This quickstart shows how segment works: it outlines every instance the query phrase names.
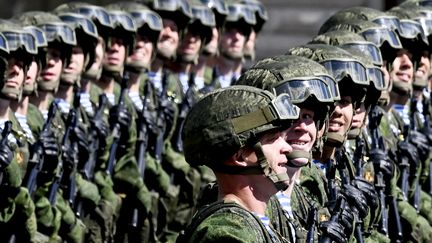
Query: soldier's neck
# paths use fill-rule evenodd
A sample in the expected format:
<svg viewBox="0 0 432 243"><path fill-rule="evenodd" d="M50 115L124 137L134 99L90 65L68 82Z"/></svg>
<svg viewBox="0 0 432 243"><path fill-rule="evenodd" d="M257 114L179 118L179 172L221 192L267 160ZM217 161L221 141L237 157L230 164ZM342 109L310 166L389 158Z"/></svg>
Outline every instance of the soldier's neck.
<svg viewBox="0 0 432 243"><path fill-rule="evenodd" d="M192 67L192 68L195 73L196 77L204 77L205 70L206 64L206 57L201 55L197 64Z"/></svg>
<svg viewBox="0 0 432 243"><path fill-rule="evenodd" d="M39 90L37 96L34 95L30 97L30 103L31 103L37 107L40 111L47 111L49 107L52 96L52 92L48 91L43 91Z"/></svg>
<svg viewBox="0 0 432 243"><path fill-rule="evenodd" d="M128 86L129 93L130 92L139 92L140 84L140 78L142 74L132 73L131 72L129 81Z"/></svg>
<svg viewBox="0 0 432 243"><path fill-rule="evenodd" d="M9 120L9 109L10 101L7 99L0 98L0 119L7 120Z"/></svg>
<svg viewBox="0 0 432 243"><path fill-rule="evenodd" d="M64 100L68 103L71 104L73 100L74 94L73 85L65 85L61 84L60 86L59 84L59 88L55 95L56 98L59 98Z"/></svg>
<svg viewBox="0 0 432 243"><path fill-rule="evenodd" d="M328 146L324 146L323 149L323 151L321 155L320 162L322 163L326 163L331 159L333 159L335 155L336 149L335 147Z"/></svg>
<svg viewBox="0 0 432 243"><path fill-rule="evenodd" d="M114 79L109 77L104 77L103 75L103 77L94 83L98 86L98 87L102 89L104 92L105 93L111 94L114 93L114 89L115 83Z"/></svg>
<svg viewBox="0 0 432 243"><path fill-rule="evenodd" d="M152 62L150 70L153 72L157 73L162 72L164 64L163 60L159 59L161 58L157 58Z"/></svg>
<svg viewBox="0 0 432 243"><path fill-rule="evenodd" d="M29 96L25 95L25 97L24 95L20 101L11 101L10 106L11 110L15 113L21 114L26 116L28 111L29 101Z"/></svg>
<svg viewBox="0 0 432 243"><path fill-rule="evenodd" d="M218 63L218 70L221 75L231 75L235 73L241 73L242 63L242 61L240 60L230 60L226 58L222 57L219 58L220 61Z"/></svg>
<svg viewBox="0 0 432 243"><path fill-rule="evenodd" d="M301 168L293 168L293 170L288 169L288 174L290 179L290 183L287 189L283 192L286 196L291 197L292 192L294 188L296 182L300 177L301 172Z"/></svg>
<svg viewBox="0 0 432 243"><path fill-rule="evenodd" d="M91 87L91 83L93 82L88 79L81 79L81 92L88 93L90 93Z"/></svg>

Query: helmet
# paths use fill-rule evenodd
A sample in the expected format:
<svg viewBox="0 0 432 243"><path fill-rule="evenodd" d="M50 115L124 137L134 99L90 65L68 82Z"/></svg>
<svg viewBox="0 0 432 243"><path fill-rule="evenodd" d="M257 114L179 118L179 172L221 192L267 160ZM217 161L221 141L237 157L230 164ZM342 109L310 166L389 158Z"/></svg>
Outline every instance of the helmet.
<svg viewBox="0 0 432 243"><path fill-rule="evenodd" d="M212 36L212 28L216 26L216 22L214 13L207 6L203 4L198 0L194 0L196 1L191 1L192 19L188 26L188 29L194 31L198 32L198 33L204 41L202 43L207 44L211 40Z"/></svg>
<svg viewBox="0 0 432 243"><path fill-rule="evenodd" d="M61 59L63 60L63 64L66 65L70 58L71 54L72 48L77 45L77 40L75 32L73 27L68 24L64 22L57 16L53 14L45 12L39 11L32 11L23 13L15 17L25 25L32 25L37 27L43 30L49 47L54 47L61 51ZM38 88L45 91L56 91L59 84L59 80L51 80L49 81L38 82Z"/></svg>
<svg viewBox="0 0 432 243"><path fill-rule="evenodd" d="M3 88L5 79L7 78L8 72L8 64L7 59L9 54L9 50L7 41L6 37L2 34L0 32L0 88L4 89Z"/></svg>
<svg viewBox="0 0 432 243"><path fill-rule="evenodd" d="M239 2L247 6L252 9L253 12L254 10L256 17L256 23L253 27L254 31L258 33L259 32L260 32L263 26L268 19L268 13L263 3L258 0L240 0Z"/></svg>
<svg viewBox="0 0 432 243"><path fill-rule="evenodd" d="M33 56L37 55L38 51L38 47L36 39L34 35L30 32L24 29L19 23L6 20L0 20L0 33L2 33L6 39L9 50L9 57L15 57L24 62L23 70L25 75L33 59ZM4 86L1 91L3 95L7 95L8 98L20 100L23 90L23 86L16 88L12 88ZM22 84L24 84L25 76L22 81Z"/></svg>
<svg viewBox="0 0 432 243"><path fill-rule="evenodd" d="M145 0L144 2L148 3L147 5L151 7L155 11L164 19L172 19L177 25L180 33L187 25L192 17L192 13L190 5L187 0Z"/></svg>
<svg viewBox="0 0 432 243"><path fill-rule="evenodd" d="M334 104L333 93L338 91L332 91L330 83L337 89L337 84L324 67L318 63L307 58L290 55L282 55L264 59L260 61L250 69L245 72L238 80L236 84L249 85L271 91L277 95L284 94L288 94L292 103L302 108L306 108L315 111L314 120L319 131L326 122L328 115ZM287 156L291 159L296 158L310 158L310 152L302 151L294 151Z"/></svg>
<svg viewBox="0 0 432 243"><path fill-rule="evenodd" d="M225 22L225 28L228 26L234 26L238 27L239 30L243 31L243 34L248 37L249 36L253 26L257 25L257 20L253 9L243 4L237 3L230 3L232 4L228 4L228 15Z"/></svg>
<svg viewBox="0 0 432 243"><path fill-rule="evenodd" d="M192 107L185 120L183 133L184 141L184 152L186 161L193 166L202 165L208 166L215 171L232 174L264 174L276 184L287 179L287 174L279 175L272 170L262 152L259 141L260 135L267 132L291 126L291 121L298 118L299 108L291 104L287 94L276 97L270 92L253 87L239 85L217 90L205 96ZM222 163L235 154L243 146L249 146L255 149L261 166L252 166L242 167L228 166Z"/></svg>
<svg viewBox="0 0 432 243"><path fill-rule="evenodd" d="M215 16L216 24L217 27L220 28L223 26L226 16L227 18L228 12L228 8L226 2L223 0L199 0L201 3L205 5L212 10Z"/></svg>

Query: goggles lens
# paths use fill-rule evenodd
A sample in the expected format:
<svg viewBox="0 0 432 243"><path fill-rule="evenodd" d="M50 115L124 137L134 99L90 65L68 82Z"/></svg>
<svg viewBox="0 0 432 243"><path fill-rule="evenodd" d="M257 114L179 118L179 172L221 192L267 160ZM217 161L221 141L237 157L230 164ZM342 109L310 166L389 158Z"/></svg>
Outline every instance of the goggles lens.
<svg viewBox="0 0 432 243"><path fill-rule="evenodd" d="M33 35L36 39L36 40L38 47L45 47L49 44L47 44L47 40L45 36L44 31L39 28L38 28L34 26L27 26L23 28L27 31L28 31L33 34Z"/></svg>
<svg viewBox="0 0 432 243"><path fill-rule="evenodd" d="M371 67L373 68L368 68L368 74L370 79L374 84L376 88L376 89L381 91L386 89L387 87L385 80L383 71L380 68L376 67Z"/></svg>
<svg viewBox="0 0 432 243"><path fill-rule="evenodd" d="M83 16L74 15L68 14L62 14L58 16L65 22L68 23L72 24L77 25L82 28L85 33L96 38L98 37L97 28L93 22L89 19Z"/></svg>
<svg viewBox="0 0 432 243"><path fill-rule="evenodd" d="M340 81L341 80L347 75L349 75L352 80L356 83L361 84L368 85L369 83L367 72L366 68L360 63L356 61L346 61L332 60L330 61L325 61L321 63L333 76L336 81Z"/></svg>
<svg viewBox="0 0 432 243"><path fill-rule="evenodd" d="M163 25L162 20L160 16L150 11L141 11L137 12L130 12L135 21L139 26L144 26L142 25L147 24L151 29L161 31L163 27Z"/></svg>
<svg viewBox="0 0 432 243"><path fill-rule="evenodd" d="M417 37L419 36L427 45L428 43L427 37L426 37L422 27L420 24L414 21L410 20L401 20L400 23L400 27L399 32L401 36L408 39L412 39Z"/></svg>
<svg viewBox="0 0 432 243"><path fill-rule="evenodd" d="M77 12L86 16L92 19L97 19L101 25L112 28L113 27L112 22L110 18L110 16L108 12L101 8L89 6L88 7L85 6L77 8Z"/></svg>
<svg viewBox="0 0 432 243"><path fill-rule="evenodd" d="M396 49L402 49L402 45L397 35L394 31L385 28L381 28L379 29L369 29L361 33L361 34L366 40L371 42L378 46L379 47L381 47L385 41L387 41L391 47L395 48Z"/></svg>
<svg viewBox="0 0 432 243"><path fill-rule="evenodd" d="M0 49L7 53L9 53L9 49L7 44L7 40L4 35L3 36L0 32Z"/></svg>
<svg viewBox="0 0 432 243"><path fill-rule="evenodd" d="M383 17L372 20L372 22L376 23L384 27L388 28L392 30L396 30L400 29L400 22L398 18L390 16L384 17L383 15Z"/></svg>
<svg viewBox="0 0 432 243"><path fill-rule="evenodd" d="M113 22L113 25L116 26L120 25L120 26L126 30L131 32L135 32L136 30L135 24L132 18L125 13L121 12L113 12L115 13L110 13L110 16Z"/></svg>
<svg viewBox="0 0 432 243"><path fill-rule="evenodd" d="M152 3L154 4L154 9L173 12L179 10L177 9L181 9L185 15L191 16L191 8L189 4L186 0L156 0Z"/></svg>
<svg viewBox="0 0 432 243"><path fill-rule="evenodd" d="M241 2L258 13L259 17L264 20L268 20L268 13L266 9L263 4L262 4L258 2L244 1L245 2Z"/></svg>
<svg viewBox="0 0 432 243"><path fill-rule="evenodd" d="M255 25L257 21L254 12L248 7L244 5L238 4L233 4L228 6L228 9L229 13L227 17L227 21L231 22L240 20L242 17L245 21L245 22L251 25Z"/></svg>
<svg viewBox="0 0 432 243"><path fill-rule="evenodd" d="M324 80L315 78L311 79L305 80L289 80L283 81L274 88L277 95L285 93L289 95L290 99L293 103L300 103L304 101L313 95L321 102L334 102L331 90Z"/></svg>
<svg viewBox="0 0 432 243"><path fill-rule="evenodd" d="M192 14L194 18L200 20L203 25L210 26L212 27L216 25L215 17L213 13L209 8L205 7L204 8L200 7L194 7L193 5L192 10Z"/></svg>
<svg viewBox="0 0 432 243"><path fill-rule="evenodd" d="M37 54L37 46L35 37L30 33L26 33L10 32L5 31L1 33L6 37L8 45L10 51L14 51L22 47L29 53L32 54Z"/></svg>
<svg viewBox="0 0 432 243"><path fill-rule="evenodd" d="M349 43L341 45L344 47L353 48L363 53L366 53L371 59L375 65L377 65L381 66L383 63L382 56L380 51L378 47L372 43Z"/></svg>
<svg viewBox="0 0 432 243"><path fill-rule="evenodd" d="M75 46L77 43L75 33L73 29L69 26L67 24L63 24L57 23L59 24L47 24L40 26L44 31L48 42L51 42L55 40L60 37L63 42L67 44Z"/></svg>
<svg viewBox="0 0 432 243"><path fill-rule="evenodd" d="M281 94L276 97L276 99L272 101L270 106L275 110L276 116L279 120L290 120L297 119L299 115L299 107L293 105L288 94Z"/></svg>

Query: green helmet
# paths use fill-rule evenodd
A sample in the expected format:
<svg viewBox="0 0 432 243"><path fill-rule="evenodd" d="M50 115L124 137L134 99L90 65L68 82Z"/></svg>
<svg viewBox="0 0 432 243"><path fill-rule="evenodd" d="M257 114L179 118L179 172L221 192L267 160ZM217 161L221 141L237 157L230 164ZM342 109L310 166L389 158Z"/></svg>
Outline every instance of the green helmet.
<svg viewBox="0 0 432 243"><path fill-rule="evenodd" d="M255 12L256 18L256 23L253 27L254 31L258 33L259 32L260 32L262 28L266 21L268 21L268 13L263 3L258 0L240 0L239 2L249 7Z"/></svg>
<svg viewBox="0 0 432 243"><path fill-rule="evenodd" d="M197 32L204 41L202 43L207 44L211 40L212 36L212 28L216 26L216 21L214 13L207 6L202 4L199 0L191 1L192 19L188 26L189 31L193 31Z"/></svg>
<svg viewBox="0 0 432 243"><path fill-rule="evenodd" d="M336 81L331 77L323 66L316 62L306 58L292 55L282 55L261 60L249 70L242 74L236 84L252 86L270 91L277 95L284 94L288 94L292 103L300 107L315 111L314 119L317 127L320 130L325 125L328 115L334 104L333 93L338 93ZM288 155L288 159L301 158L310 158L310 152L302 151L294 151ZM336 90L332 90L331 83Z"/></svg>
<svg viewBox="0 0 432 243"><path fill-rule="evenodd" d="M231 3L229 4L228 5L228 15L225 21L225 28L232 26L237 27L247 38L252 30L252 29L257 23L257 22L254 10L246 5L238 3Z"/></svg>
<svg viewBox="0 0 432 243"><path fill-rule="evenodd" d="M25 75L32 61L34 56L36 56L38 52L38 48L37 41L34 35L30 32L24 29L18 22L14 22L6 20L0 20L0 32L6 37L7 43L9 50L9 57L13 57L17 58L24 63L23 67ZM1 91L3 95L7 95L11 99L15 99L20 100L22 96L23 86L18 88L12 88L4 86ZM25 77L23 81L22 79L22 83L24 86Z"/></svg>
<svg viewBox="0 0 432 243"><path fill-rule="evenodd" d="M192 107L185 120L183 133L184 141L184 153L187 162L193 166L202 165L210 166L214 171L231 174L264 174L274 182L277 187L280 181L284 181L288 178L286 174L276 174L270 167L262 151L259 139L263 133L289 127L294 119L298 118L299 108L291 104L287 94L276 97L270 92L253 87L239 85L217 90L205 96ZM244 167L228 166L223 163L237 152L241 147L249 146L255 150L260 166L248 166Z"/></svg>
<svg viewBox="0 0 432 243"><path fill-rule="evenodd" d="M228 8L226 2L223 0L197 0L199 1L203 4L205 5L212 10L215 16L216 24L217 27L220 28L224 25L225 20L228 14Z"/></svg>
<svg viewBox="0 0 432 243"><path fill-rule="evenodd" d="M108 42L110 33L114 27L111 19L106 9L102 7L83 2L69 2L71 3L66 3L58 6L54 11L59 13L60 12L72 12L84 15L91 19L97 27L98 33L106 42Z"/></svg>
<svg viewBox="0 0 432 243"><path fill-rule="evenodd" d="M8 63L7 59L9 55L9 50L7 40L5 36L1 33L0 34L0 87L3 91L4 83L5 79L6 80L8 73Z"/></svg>
<svg viewBox="0 0 432 243"><path fill-rule="evenodd" d="M37 27L43 30L49 47L53 47L61 51L61 59L63 60L63 64L66 65L69 60L71 55L72 49L77 43L76 34L73 27L68 24L64 22L57 16L53 14L45 12L39 11L32 11L23 13L15 18L25 25L32 25ZM48 81L38 80L38 89L46 91L56 91L58 87L60 80L52 80Z"/></svg>
<svg viewBox="0 0 432 243"><path fill-rule="evenodd" d="M185 29L192 17L192 13L190 5L187 0L144 0L144 2L160 15L164 19L171 19L176 23L180 33Z"/></svg>

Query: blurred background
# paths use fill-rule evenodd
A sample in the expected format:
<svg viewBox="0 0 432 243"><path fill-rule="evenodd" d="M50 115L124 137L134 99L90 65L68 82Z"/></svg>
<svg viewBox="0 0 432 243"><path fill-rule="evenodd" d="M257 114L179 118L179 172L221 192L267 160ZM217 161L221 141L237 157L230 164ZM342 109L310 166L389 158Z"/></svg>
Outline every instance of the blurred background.
<svg viewBox="0 0 432 243"><path fill-rule="evenodd" d="M291 47L308 42L317 32L322 23L335 12L341 9L353 6L366 6L382 10L388 9L402 2L402 0L302 0L261 0L267 8L269 15L269 20L265 25L257 40L257 60L261 58L285 53ZM9 18L15 14L26 11L33 10L39 10L50 11L60 4L74 1L56 0L0 0L0 16L2 18ZM117 2L112 0L96 0L90 1L80 0L86 2L103 6L108 3Z"/></svg>

